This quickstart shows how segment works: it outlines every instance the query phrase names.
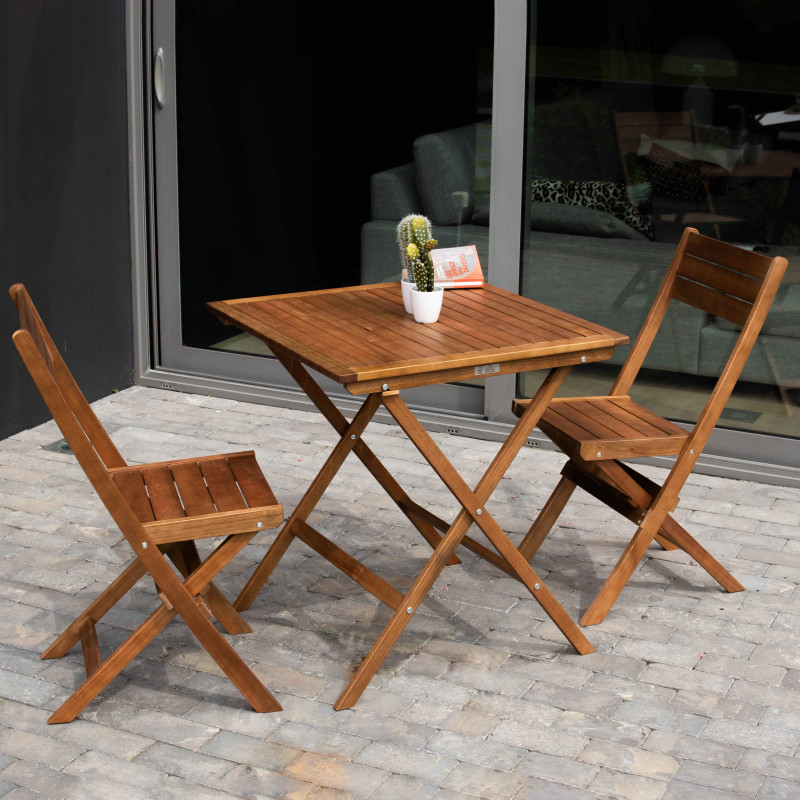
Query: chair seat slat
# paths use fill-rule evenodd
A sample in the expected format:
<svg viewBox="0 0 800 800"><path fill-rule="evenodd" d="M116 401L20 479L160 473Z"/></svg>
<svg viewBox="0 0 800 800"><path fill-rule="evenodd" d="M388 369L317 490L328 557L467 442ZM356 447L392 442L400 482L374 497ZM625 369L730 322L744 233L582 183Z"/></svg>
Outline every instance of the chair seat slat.
<svg viewBox="0 0 800 800"><path fill-rule="evenodd" d="M139 521L146 522L153 521L155 518L143 479L139 471L123 471L113 475L113 479L128 504Z"/></svg>
<svg viewBox="0 0 800 800"><path fill-rule="evenodd" d="M627 414L638 419L636 426L646 426L650 431L650 435L659 436L672 436L683 437L687 434L684 429L674 423L667 420L628 398L624 400L615 400L615 405L623 408Z"/></svg>
<svg viewBox="0 0 800 800"><path fill-rule="evenodd" d="M201 470L205 479L214 504L219 512L241 510L248 507L245 501L229 466L226 460L220 459L211 461L201 462Z"/></svg>
<svg viewBox="0 0 800 800"><path fill-rule="evenodd" d="M185 517L186 514L175 486L174 480L170 469L165 466L142 469L142 476L147 487L156 520L165 520Z"/></svg>
<svg viewBox="0 0 800 800"><path fill-rule="evenodd" d="M173 476L188 516L215 513L215 508L199 466L195 463L175 464L172 468Z"/></svg>
<svg viewBox="0 0 800 800"><path fill-rule="evenodd" d="M603 440L610 438L619 438L621 434L615 425L613 417L599 408L593 406L586 402L579 401L574 403L570 402L557 405L559 413L576 425L586 431L586 435L581 439L586 440L594 439Z"/></svg>
<svg viewBox="0 0 800 800"><path fill-rule="evenodd" d="M598 427L598 438L606 440L631 438L636 439L646 438L653 435L661 435L662 431L631 411L631 404L616 403L612 401L594 401L592 402L577 402L574 407L579 413L589 419L595 420Z"/></svg>
<svg viewBox="0 0 800 800"><path fill-rule="evenodd" d="M229 466L249 507L268 506L277 504L277 501L269 485L253 455L232 457L228 459Z"/></svg>

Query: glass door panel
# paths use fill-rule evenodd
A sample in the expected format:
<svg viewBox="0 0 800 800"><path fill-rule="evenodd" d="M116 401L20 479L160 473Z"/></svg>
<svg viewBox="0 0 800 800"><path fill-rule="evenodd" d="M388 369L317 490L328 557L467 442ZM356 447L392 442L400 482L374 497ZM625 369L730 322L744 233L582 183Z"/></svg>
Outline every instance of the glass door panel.
<svg viewBox="0 0 800 800"><path fill-rule="evenodd" d="M401 265L395 227L406 213L428 215L441 247L477 243L484 270L488 270L488 210L492 104L494 0L433 4L425 10L425 30L415 36L406 24L374 22L374 3L233 3L222 0L154 0L154 48L164 48L167 104L155 110L158 275L161 362L224 376L253 375L252 356L270 356L265 344L217 322L206 310L207 301L399 280ZM474 399L453 404L482 414L482 388L469 387ZM406 5L382 6L389 20L406 18ZM424 54L425 31L439 32L436 46Z"/></svg>
<svg viewBox="0 0 800 800"><path fill-rule="evenodd" d="M714 34L709 36L693 5L619 2L584 6L580 15L564 4L532 3L527 120L526 203L520 293L635 337L666 270L683 229L689 225L710 236L790 259L788 275L719 426L792 438L800 436L800 99L800 62L790 42L800 34L800 16L791 2L718 3ZM676 304L657 338L634 389L633 397L669 419L695 422L735 340L736 330L728 322ZM610 362L575 369L561 395L605 394L628 351L621 347ZM520 375L518 391L530 397L542 375Z"/></svg>

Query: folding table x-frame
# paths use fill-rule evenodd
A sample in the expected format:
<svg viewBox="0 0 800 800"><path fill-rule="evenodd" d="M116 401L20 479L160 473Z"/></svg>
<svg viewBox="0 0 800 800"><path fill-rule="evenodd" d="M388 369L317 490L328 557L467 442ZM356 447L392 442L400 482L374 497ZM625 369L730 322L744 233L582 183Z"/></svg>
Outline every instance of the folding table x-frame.
<svg viewBox="0 0 800 800"><path fill-rule="evenodd" d="M432 325L417 324L404 312L398 283L393 283L210 303L209 307L221 320L236 325L267 342L281 363L341 437L234 604L239 611L248 609L294 539L300 539L392 609L392 616L334 706L338 710L354 705L446 565L457 561L454 551L462 544L521 582L580 654L593 652L593 647L484 506L574 364L607 359L628 337L498 288L447 291L440 320ZM551 370L474 489L469 487L400 396L404 388L533 370ZM408 591L400 592L308 524L308 518L348 455L354 452L434 550ZM411 500L361 436L381 405L390 413L462 507L450 525ZM349 422L305 367L313 369L343 385L352 395L367 397ZM491 549L465 534L474 522L495 549Z"/></svg>

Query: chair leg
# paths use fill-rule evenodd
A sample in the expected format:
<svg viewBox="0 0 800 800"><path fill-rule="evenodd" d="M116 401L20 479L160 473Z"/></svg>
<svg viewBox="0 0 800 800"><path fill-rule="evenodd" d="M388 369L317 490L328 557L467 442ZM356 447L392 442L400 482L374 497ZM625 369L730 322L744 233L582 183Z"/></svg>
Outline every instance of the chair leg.
<svg viewBox="0 0 800 800"><path fill-rule="evenodd" d="M203 592L220 570L236 556L256 533L230 536L219 545L182 584L160 554L158 558L146 557L149 572L158 574L158 580L167 599L205 649L257 713L281 710L281 706L247 666L238 654L205 615L195 602L194 597Z"/></svg>
<svg viewBox="0 0 800 800"><path fill-rule="evenodd" d="M744 586L689 534L671 517L667 516L662 527L665 531L674 541L679 548L683 550L702 567L728 592L744 591Z"/></svg>
<svg viewBox="0 0 800 800"><path fill-rule="evenodd" d="M660 521L656 520L651 516L636 532L628 544L623 553L584 615L580 621L580 625L587 626L597 624L603 621L642 558L660 527Z"/></svg>
<svg viewBox="0 0 800 800"><path fill-rule="evenodd" d="M212 577L242 549L252 536L240 535L226 539L182 582L165 563L159 575L161 605L105 660L99 663L99 652L95 651L92 632L87 629L92 619L88 608L60 638L59 652L70 639L65 635L78 625L77 637L82 638L88 646L84 652L88 678L49 719L50 724L72 721L155 637L178 613L200 643L255 710L261 712L281 710L281 706L246 665L193 599L207 590ZM135 582L145 571L152 571L157 561L148 555L146 559L152 563L147 570L138 558L91 606L103 609L126 583Z"/></svg>
<svg viewBox="0 0 800 800"><path fill-rule="evenodd" d="M530 563L541 545L554 526L557 520L574 491L577 485L563 476L540 512L530 529L523 539L518 549L525 559Z"/></svg>
<svg viewBox="0 0 800 800"><path fill-rule="evenodd" d="M136 559L129 565L107 589L103 592L77 617L41 655L42 659L60 658L67 654L77 642L81 639L85 624L89 621L94 625L125 595L146 572L146 569L140 560Z"/></svg>
<svg viewBox="0 0 800 800"><path fill-rule="evenodd" d="M163 629L175 615L175 611L162 605L151 614L108 658L97 666L78 689L58 708L48 720L49 724L65 723L73 720L120 672Z"/></svg>
<svg viewBox="0 0 800 800"><path fill-rule="evenodd" d="M234 635L239 634L251 633L252 629L249 625L212 581L205 592L205 598L211 611L227 633ZM199 565L201 561L194 541L180 542L166 553L186 579Z"/></svg>

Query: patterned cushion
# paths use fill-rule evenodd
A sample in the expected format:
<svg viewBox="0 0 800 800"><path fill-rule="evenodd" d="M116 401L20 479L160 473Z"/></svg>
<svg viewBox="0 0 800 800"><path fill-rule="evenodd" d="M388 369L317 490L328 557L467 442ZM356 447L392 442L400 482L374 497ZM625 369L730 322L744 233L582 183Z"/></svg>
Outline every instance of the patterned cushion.
<svg viewBox="0 0 800 800"><path fill-rule="evenodd" d="M647 156L640 157L640 162L647 178L653 184L653 193L662 197L699 202L703 200L706 194L706 187L713 181L726 178L729 172L717 164L685 157L654 142Z"/></svg>
<svg viewBox="0 0 800 800"><path fill-rule="evenodd" d="M628 194L628 188L623 184L599 181L546 180L534 179L531 184L531 202L556 203L581 206L610 214L646 236L650 240L654 239L652 215L641 210L631 203Z"/></svg>

